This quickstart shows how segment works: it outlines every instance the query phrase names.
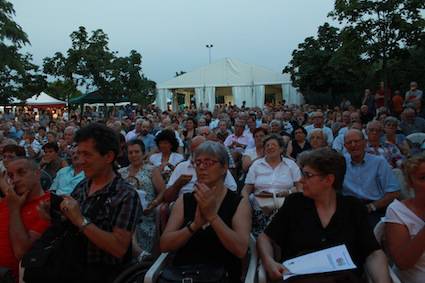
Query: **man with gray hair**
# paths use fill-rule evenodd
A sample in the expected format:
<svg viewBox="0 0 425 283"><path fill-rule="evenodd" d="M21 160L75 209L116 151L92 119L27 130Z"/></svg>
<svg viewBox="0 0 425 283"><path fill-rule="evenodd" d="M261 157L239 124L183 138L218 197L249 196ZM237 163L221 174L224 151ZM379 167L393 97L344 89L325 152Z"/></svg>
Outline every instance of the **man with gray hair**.
<svg viewBox="0 0 425 283"><path fill-rule="evenodd" d="M318 128L322 129L326 135L327 139L327 143L330 147L331 146L334 138L333 135L332 130L324 125L324 116L323 112L319 111L315 111L317 112L313 112L312 116L313 124L311 125L306 126L305 128L308 134L313 130L313 129Z"/></svg>
<svg viewBox="0 0 425 283"><path fill-rule="evenodd" d="M346 172L343 185L342 194L356 197L364 203L368 211L369 215L368 219L371 226L374 227L385 214L387 206L396 198L400 196L400 185L392 171L387 161L383 157L370 154L365 152L366 146L366 141L362 132L356 129L349 129L345 135L344 144L349 154L344 155L346 162Z"/></svg>

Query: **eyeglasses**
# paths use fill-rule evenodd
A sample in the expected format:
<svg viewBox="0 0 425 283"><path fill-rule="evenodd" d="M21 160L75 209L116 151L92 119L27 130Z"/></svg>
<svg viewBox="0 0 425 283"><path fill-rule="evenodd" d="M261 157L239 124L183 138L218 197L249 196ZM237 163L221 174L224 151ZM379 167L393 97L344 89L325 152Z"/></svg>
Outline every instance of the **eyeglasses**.
<svg viewBox="0 0 425 283"><path fill-rule="evenodd" d="M308 179L309 179L316 176L324 176L321 174L315 174L301 170L301 174L303 178Z"/></svg>
<svg viewBox="0 0 425 283"><path fill-rule="evenodd" d="M377 133L381 131L381 129L375 128L370 128L366 130L369 132L376 132Z"/></svg>
<svg viewBox="0 0 425 283"><path fill-rule="evenodd" d="M221 162L217 160L207 159L202 160L200 159L196 159L194 162L195 167L201 167L202 164L204 167L205 168L209 168L216 164Z"/></svg>

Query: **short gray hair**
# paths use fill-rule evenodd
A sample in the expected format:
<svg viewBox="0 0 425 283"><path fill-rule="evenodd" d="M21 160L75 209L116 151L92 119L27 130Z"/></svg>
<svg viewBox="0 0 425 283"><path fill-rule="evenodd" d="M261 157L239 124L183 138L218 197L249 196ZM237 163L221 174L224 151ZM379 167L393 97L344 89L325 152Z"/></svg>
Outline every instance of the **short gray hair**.
<svg viewBox="0 0 425 283"><path fill-rule="evenodd" d="M320 128L315 128L309 132L307 136L307 140L310 141L311 137L312 134L318 132L322 133L323 138L327 145L327 140L328 138L326 133Z"/></svg>
<svg viewBox="0 0 425 283"><path fill-rule="evenodd" d="M221 143L210 141L205 141L197 147L194 153L194 158L196 158L201 155L203 154L216 157L220 163L224 166L228 166L229 162L229 156L225 148Z"/></svg>
<svg viewBox="0 0 425 283"><path fill-rule="evenodd" d="M398 126L400 122L399 121L398 119L392 116L388 116L390 117L386 117L384 121L384 126L389 124Z"/></svg>

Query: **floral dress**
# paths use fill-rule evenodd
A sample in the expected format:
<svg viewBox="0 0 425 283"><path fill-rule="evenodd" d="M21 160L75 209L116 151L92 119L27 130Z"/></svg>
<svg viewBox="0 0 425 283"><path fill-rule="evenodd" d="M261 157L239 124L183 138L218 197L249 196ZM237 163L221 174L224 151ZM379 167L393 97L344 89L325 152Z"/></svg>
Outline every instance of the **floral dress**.
<svg viewBox="0 0 425 283"><path fill-rule="evenodd" d="M155 209L147 215L143 214L141 219L141 223L138 224L135 231L136 235L137 242L142 249L147 252L152 253L155 240L156 240L156 230ZM135 177L137 178L139 185L138 190L143 190L146 194L146 200L148 204L152 202L155 198L157 194L152 182L152 172L155 167L149 164L144 164L143 168L138 171ZM127 179L129 176L129 167L126 167L119 170L120 175L121 174L122 178Z"/></svg>

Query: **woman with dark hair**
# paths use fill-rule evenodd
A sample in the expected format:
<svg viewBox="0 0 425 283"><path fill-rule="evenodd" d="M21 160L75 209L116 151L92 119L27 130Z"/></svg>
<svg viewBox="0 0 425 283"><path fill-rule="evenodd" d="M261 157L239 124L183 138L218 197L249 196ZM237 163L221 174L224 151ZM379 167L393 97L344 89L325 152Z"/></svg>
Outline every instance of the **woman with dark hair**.
<svg viewBox="0 0 425 283"><path fill-rule="evenodd" d="M304 151L312 149L310 143L306 140L307 134L307 132L304 127L297 127L293 130L292 134L292 138L291 141L288 145L287 152L287 156L289 156L296 160L298 155L299 154Z"/></svg>
<svg viewBox="0 0 425 283"><path fill-rule="evenodd" d="M300 189L299 181L301 177L300 169L293 160L283 157L285 149L284 142L281 136L272 134L263 140L264 157L258 159L252 163L245 180L245 185L242 190L242 195L249 197L254 211L253 228L254 236L262 232L270 218L281 206L285 197Z"/></svg>
<svg viewBox="0 0 425 283"><path fill-rule="evenodd" d="M179 144L174 131L166 129L158 133L155 139L155 141L159 150L159 153L152 154L148 160L156 167L158 167L166 183L170 176L176 165L180 162L184 160L183 156L177 152Z"/></svg>
<svg viewBox="0 0 425 283"><path fill-rule="evenodd" d="M302 178L303 192L293 194L287 197L283 205L265 230L258 238L257 247L265 269L271 280L282 279L282 275L288 271L280 262L305 254L338 245L345 244L350 255L357 268L352 270L337 273L321 274L320 279L331 277L336 281L325 281L328 282L361 282L362 269L365 262L373 282L390 282L386 257L380 248L370 227L367 220L367 211L359 200L349 196L344 196L338 193L341 190L346 169L346 165L344 157L335 151L327 148L304 152L299 157L299 162L302 169ZM280 247L282 258L277 261L274 257L272 243L276 244ZM323 282L312 278L308 278L313 282Z"/></svg>
<svg viewBox="0 0 425 283"><path fill-rule="evenodd" d="M210 278L216 274L213 270L225 270L229 275L228 282L241 282L241 260L247 253L249 237L249 233L251 226L251 218L248 200L225 187L224 181L228 168L228 156L224 146L216 142L208 141L201 144L194 153L194 163L198 180L193 193L186 193L179 197L171 213L169 220L160 240L160 247L162 252L168 252L172 251L176 253L170 269L182 270L186 266L189 276L201 265L205 267L206 275ZM182 280L181 278L160 278L159 282L171 282L162 280L178 279ZM162 274L166 277L167 268Z"/></svg>
<svg viewBox="0 0 425 283"><path fill-rule="evenodd" d="M263 157L264 155L263 140L267 135L267 130L266 130L262 128L256 128L253 133L254 140L255 144L255 147L253 148L246 149L242 157L242 168L244 172L247 172L252 163L253 162L257 159Z"/></svg>
<svg viewBox="0 0 425 283"><path fill-rule="evenodd" d="M142 217L142 222L136 228L136 232L133 239L133 243L138 254L139 254L143 251L150 253L154 252L154 242L156 238L156 228L155 215L152 210L162 202L163 193L165 189L165 184L158 168L153 166L150 164L144 164L145 147L143 141L136 139L128 142L127 145L128 158L130 162L129 166L118 170L122 178L126 179L135 186L139 193L143 197L146 202L147 206L143 207L144 213Z"/></svg>
<svg viewBox="0 0 425 283"><path fill-rule="evenodd" d="M195 119L191 117L187 117L184 123L184 128L181 132L181 139L183 142L184 146L183 153L188 156L191 143L191 140L196 136L196 132L197 124Z"/></svg>

